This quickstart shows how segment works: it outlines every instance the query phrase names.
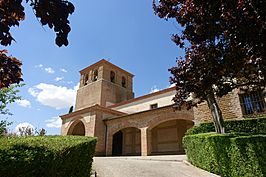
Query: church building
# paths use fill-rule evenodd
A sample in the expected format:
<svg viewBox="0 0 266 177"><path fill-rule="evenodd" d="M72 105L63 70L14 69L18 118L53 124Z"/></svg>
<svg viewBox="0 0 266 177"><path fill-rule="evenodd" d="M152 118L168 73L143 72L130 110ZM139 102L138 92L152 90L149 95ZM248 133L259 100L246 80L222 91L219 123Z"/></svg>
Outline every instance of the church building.
<svg viewBox="0 0 266 177"><path fill-rule="evenodd" d="M91 65L80 71L80 85L77 93L75 110L68 114L60 116L62 120L61 135L76 135L97 137L96 155L108 156L135 155L141 155L143 156L161 154L176 154L185 153L182 144L182 139L186 131L194 125L204 121L211 121L211 115L206 103L202 103L196 108L189 110L185 108L180 110L174 110L172 98L174 97L176 91L174 87L159 91L135 98L133 90L133 79L134 75L127 71L103 59L96 63ZM218 100L225 119L242 119L243 117L261 113L265 111L265 96L260 92L251 92L247 95L237 90L235 90Z"/></svg>

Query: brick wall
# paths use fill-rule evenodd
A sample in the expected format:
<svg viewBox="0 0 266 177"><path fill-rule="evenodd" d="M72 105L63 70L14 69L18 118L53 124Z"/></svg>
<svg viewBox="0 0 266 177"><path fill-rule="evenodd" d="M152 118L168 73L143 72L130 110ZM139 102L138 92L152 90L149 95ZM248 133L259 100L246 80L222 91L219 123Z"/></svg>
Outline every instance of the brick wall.
<svg viewBox="0 0 266 177"><path fill-rule="evenodd" d="M226 95L221 98L217 98L217 101L219 105L223 115L224 119L231 119L242 118L242 112L241 108L237 89L233 90L233 91ZM201 122L212 121L212 117L210 111L210 110L208 107L207 102L203 102L197 107L193 108L195 121L196 124Z"/></svg>

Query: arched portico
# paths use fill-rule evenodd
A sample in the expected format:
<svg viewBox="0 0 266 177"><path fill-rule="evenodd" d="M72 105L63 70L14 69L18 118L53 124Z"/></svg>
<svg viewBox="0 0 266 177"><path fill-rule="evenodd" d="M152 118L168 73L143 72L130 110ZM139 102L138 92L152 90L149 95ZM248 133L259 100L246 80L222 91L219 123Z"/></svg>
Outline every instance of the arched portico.
<svg viewBox="0 0 266 177"><path fill-rule="evenodd" d="M184 153L184 149L182 145L182 139L184 136L186 131L193 126L193 122L188 120L178 119L175 119L166 121L162 122L157 124L159 125L150 128L150 132L151 139L150 137L151 144L150 142L151 148L151 154L180 154Z"/></svg>
<svg viewBox="0 0 266 177"><path fill-rule="evenodd" d="M128 156L135 155L140 155L141 153L141 147L140 130L137 128L132 127L129 127L122 129L113 134L112 139L112 155L115 156L119 156L124 155Z"/></svg>
<svg viewBox="0 0 266 177"><path fill-rule="evenodd" d="M74 135L81 136L85 136L85 127L84 123L80 120L77 120L71 124L69 129L67 133L67 135Z"/></svg>
<svg viewBox="0 0 266 177"><path fill-rule="evenodd" d="M182 139L186 131L194 125L193 120L193 112L185 110L177 111L173 111L173 107L167 107L154 110L152 112L145 112L141 113L113 119L106 120L107 130L106 155L113 155L113 141L114 135L118 136L116 133L123 130L130 130L129 127L136 127L133 129L137 130L140 141L138 145L140 148L140 154L144 156L146 155L159 154L175 154L179 153L183 151L182 144ZM130 139L130 136L126 137L121 131L119 136L123 135L123 141ZM129 154L123 154L126 155L131 155Z"/></svg>

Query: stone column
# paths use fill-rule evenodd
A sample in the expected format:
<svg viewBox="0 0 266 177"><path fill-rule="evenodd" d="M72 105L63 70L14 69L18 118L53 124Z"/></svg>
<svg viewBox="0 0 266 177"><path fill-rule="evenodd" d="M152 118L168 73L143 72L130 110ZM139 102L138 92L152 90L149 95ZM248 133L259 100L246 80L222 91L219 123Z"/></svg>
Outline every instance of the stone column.
<svg viewBox="0 0 266 177"><path fill-rule="evenodd" d="M150 150L151 146L150 145L151 143L150 138L151 140L150 135L148 128L149 127L143 127L145 128L141 128L141 154L142 156L146 156L150 155Z"/></svg>

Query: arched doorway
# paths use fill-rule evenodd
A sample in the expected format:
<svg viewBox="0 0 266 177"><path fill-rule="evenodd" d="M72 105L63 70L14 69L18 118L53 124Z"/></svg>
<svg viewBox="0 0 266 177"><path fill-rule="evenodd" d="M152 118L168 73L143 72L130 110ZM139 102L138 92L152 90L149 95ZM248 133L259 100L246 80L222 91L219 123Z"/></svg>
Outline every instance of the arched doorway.
<svg viewBox="0 0 266 177"><path fill-rule="evenodd" d="M122 155L123 147L123 134L121 130L119 131L113 135L113 140L112 155L115 156L120 156Z"/></svg>
<svg viewBox="0 0 266 177"><path fill-rule="evenodd" d="M85 127L82 121L78 120L77 122L73 123L69 129L68 134L69 135L84 136L85 136Z"/></svg>
<svg viewBox="0 0 266 177"><path fill-rule="evenodd" d="M184 136L186 131L193 126L194 122L186 120L182 120L176 119L178 120L172 120L161 123L153 128L151 130L151 143L152 147L151 154L155 155L158 154L182 154L184 153L184 149L182 145L182 139Z"/></svg>
<svg viewBox="0 0 266 177"><path fill-rule="evenodd" d="M115 156L120 156L125 155L129 156L136 155L140 155L141 153L141 145L140 134L140 130L136 128L130 127L131 128L126 128L121 130L117 132L113 135L112 150L112 155Z"/></svg>

